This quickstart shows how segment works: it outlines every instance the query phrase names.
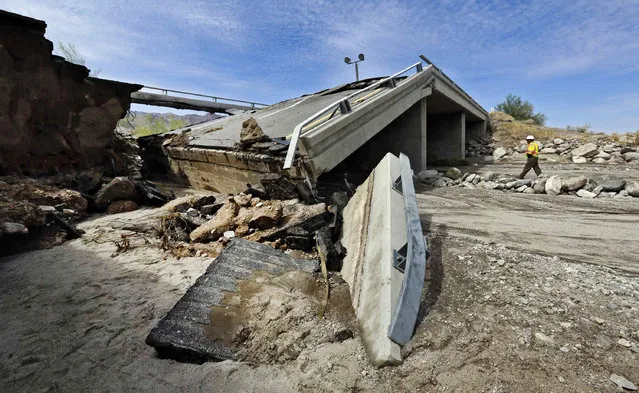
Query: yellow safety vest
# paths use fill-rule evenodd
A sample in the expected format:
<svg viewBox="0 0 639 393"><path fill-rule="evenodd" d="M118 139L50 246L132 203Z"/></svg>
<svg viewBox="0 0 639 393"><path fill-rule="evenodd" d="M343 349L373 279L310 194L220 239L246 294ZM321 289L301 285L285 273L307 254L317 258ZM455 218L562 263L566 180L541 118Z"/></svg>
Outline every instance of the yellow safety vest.
<svg viewBox="0 0 639 393"><path fill-rule="evenodd" d="M539 146L536 141L535 143L534 141L529 143L527 149L527 153L528 155L532 155L534 157L538 157L539 150Z"/></svg>

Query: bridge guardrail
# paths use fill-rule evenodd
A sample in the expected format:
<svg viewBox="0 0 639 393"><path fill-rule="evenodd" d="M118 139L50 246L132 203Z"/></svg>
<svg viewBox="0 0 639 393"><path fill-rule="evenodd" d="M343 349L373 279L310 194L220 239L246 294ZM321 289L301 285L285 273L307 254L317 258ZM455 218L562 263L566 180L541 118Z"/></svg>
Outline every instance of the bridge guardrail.
<svg viewBox="0 0 639 393"><path fill-rule="evenodd" d="M309 117L297 125L294 129L283 167L283 169L287 169L291 168L294 160L298 142L304 127L314 122L321 116L332 110L331 114L325 121L329 121L338 110L343 114L347 114L352 112L351 100L355 97L361 94L369 91L388 83L391 87L395 87L395 79L411 70L415 68L417 74L424 70L421 60L397 73L368 86L334 102ZM433 66L429 64L428 68ZM363 100L357 103L365 101Z"/></svg>
<svg viewBox="0 0 639 393"><path fill-rule="evenodd" d="M410 165L410 160L405 154L401 153L399 158L400 164L400 178L396 181L399 191L404 197L404 211L406 218L406 232L407 244L399 252L395 251L395 259L392 264L399 270L403 272L403 278L401 287L388 330L388 338L400 345L405 345L412 337L418 315L424 283L426 263L429 253L426 239L423 234L416 197L413 179L413 172Z"/></svg>
<svg viewBox="0 0 639 393"><path fill-rule="evenodd" d="M270 105L266 104L248 101L227 98L196 93L186 92L177 90L155 87L147 86L143 86L142 89L147 89L161 91L163 95L168 95L168 92L176 93L186 95L201 97L210 98L214 102L223 101L239 103L248 104L253 108L256 108L256 106L265 107Z"/></svg>

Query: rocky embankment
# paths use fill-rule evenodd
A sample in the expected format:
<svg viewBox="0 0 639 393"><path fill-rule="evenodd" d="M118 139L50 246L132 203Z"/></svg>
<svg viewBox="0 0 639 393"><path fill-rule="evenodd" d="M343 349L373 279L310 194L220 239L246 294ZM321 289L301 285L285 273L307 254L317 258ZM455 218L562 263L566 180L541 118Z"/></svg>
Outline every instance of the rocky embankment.
<svg viewBox="0 0 639 393"><path fill-rule="evenodd" d="M540 146L540 159L556 162L571 162L579 164L591 162L597 164L622 164L634 162L639 162L639 138L637 134L609 135L601 133L597 134L534 125L530 122L522 122L514 120L511 116L498 112L490 112L490 133L477 139L468 141L466 148L466 157L492 156L494 161L508 160L526 152L527 143L524 138L530 134L535 136Z"/></svg>
<svg viewBox="0 0 639 393"><path fill-rule="evenodd" d="M478 173L469 172L465 173L454 167L442 172L435 170L424 170L416 175L417 180L428 186L439 187L462 187L470 189L483 188L483 189L532 194L545 194L554 195L565 194L574 195L584 198L608 197L625 198L639 197L639 182L632 180L628 181L615 177L608 177L597 180L582 175L561 177L556 175L548 177L543 174L535 179L519 179L511 176L498 174L490 171Z"/></svg>

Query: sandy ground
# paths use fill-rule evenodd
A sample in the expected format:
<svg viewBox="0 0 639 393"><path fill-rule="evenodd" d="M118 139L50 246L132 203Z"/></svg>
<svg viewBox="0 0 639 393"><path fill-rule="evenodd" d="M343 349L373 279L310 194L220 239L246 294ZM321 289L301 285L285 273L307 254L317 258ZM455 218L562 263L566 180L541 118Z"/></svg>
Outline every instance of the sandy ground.
<svg viewBox="0 0 639 393"><path fill-rule="evenodd" d="M511 247L551 256L556 255L568 260L602 265L639 273L639 198L616 199L612 198L584 199L569 195L552 196L544 194L534 195L502 192L497 190L471 190L460 188L440 188L422 191L418 198L424 231L446 232L453 236L476 241L496 241Z"/></svg>
<svg viewBox="0 0 639 393"><path fill-rule="evenodd" d="M431 268L415 338L402 350L406 360L400 367L376 369L369 366L358 334L342 342L306 338L311 343L286 361L255 365L239 362L208 363L203 365L184 364L157 358L153 349L143 343L148 333L206 268L212 259L164 257L154 242L152 230L160 210L154 209L92 219L80 225L88 234L56 248L17 255L0 260L0 310L3 322L0 326L0 392L156 391L259 392L363 391L556 392L619 391L609 378L614 372L639 385L639 287L636 221L639 205L637 201L596 200L586 201L573 197L549 197L451 188L425 191L418 196L432 251ZM132 228L140 233L130 250L114 256L115 242ZM322 335L333 325L322 322ZM294 332L303 325L293 323L290 328Z"/></svg>

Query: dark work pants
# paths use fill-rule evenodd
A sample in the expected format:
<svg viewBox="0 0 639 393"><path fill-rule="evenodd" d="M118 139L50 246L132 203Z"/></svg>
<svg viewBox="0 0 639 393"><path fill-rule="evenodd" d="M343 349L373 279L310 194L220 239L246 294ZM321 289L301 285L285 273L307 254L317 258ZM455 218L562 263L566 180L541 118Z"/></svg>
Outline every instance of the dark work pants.
<svg viewBox="0 0 639 393"><path fill-rule="evenodd" d="M535 174L538 176L542 173L538 163L538 157L535 157L531 155L528 155L528 158L525 166L520 176L522 180L531 169L534 169Z"/></svg>

